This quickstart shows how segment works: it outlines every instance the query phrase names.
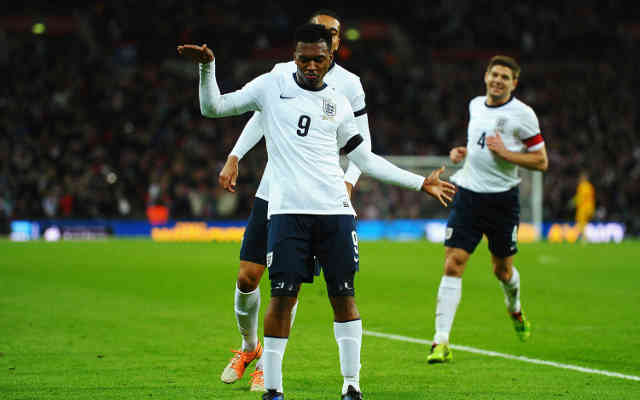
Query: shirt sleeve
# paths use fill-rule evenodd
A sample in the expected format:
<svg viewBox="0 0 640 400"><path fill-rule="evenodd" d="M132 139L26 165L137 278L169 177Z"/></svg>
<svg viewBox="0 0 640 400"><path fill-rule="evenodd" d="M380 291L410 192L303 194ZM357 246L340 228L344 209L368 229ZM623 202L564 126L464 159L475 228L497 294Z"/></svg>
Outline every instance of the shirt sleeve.
<svg viewBox="0 0 640 400"><path fill-rule="evenodd" d="M366 146L361 143L357 147L347 154L349 160L355 162L362 171L381 181L403 187L419 191L421 189L425 179L424 177L398 167L382 157L371 152Z"/></svg>
<svg viewBox="0 0 640 400"><path fill-rule="evenodd" d="M235 144L230 154L238 157L238 159L242 159L246 153L250 151L262 138L264 136L260 120L261 113L257 110L249 120L242 131L242 132Z"/></svg>
<svg viewBox="0 0 640 400"><path fill-rule="evenodd" d="M222 95L218 86L215 74L215 61L204 64L199 64L200 77L199 92L199 97L201 114L206 117L217 118L236 115L240 115L250 111L261 110L261 100L264 89L267 74L262 75L247 83L242 89Z"/></svg>
<svg viewBox="0 0 640 400"><path fill-rule="evenodd" d="M344 105L347 109L345 113L345 117L341 124L338 127L337 132L337 136L338 148L342 149L352 137L360 135L353 113L353 111L349 103L345 100Z"/></svg>
<svg viewBox="0 0 640 400"><path fill-rule="evenodd" d="M361 135L363 139L363 145L367 146L368 149L371 150L371 138L369 128L368 115L365 113L356 117L355 118L355 123L357 127L358 131ZM344 180L349 183L355 186L356 183L361 175L361 171L354 162L349 161L346 172L345 173Z"/></svg>
<svg viewBox="0 0 640 400"><path fill-rule="evenodd" d="M544 145L544 140L540 131L539 121L534 111L530 108L528 108L521 118L520 134L520 138L525 145L528 152L541 149Z"/></svg>

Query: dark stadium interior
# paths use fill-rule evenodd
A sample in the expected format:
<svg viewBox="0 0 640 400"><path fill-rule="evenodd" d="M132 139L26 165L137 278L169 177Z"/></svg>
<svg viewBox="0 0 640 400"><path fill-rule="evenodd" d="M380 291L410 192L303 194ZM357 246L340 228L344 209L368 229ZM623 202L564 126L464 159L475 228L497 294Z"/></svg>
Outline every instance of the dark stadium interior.
<svg viewBox="0 0 640 400"><path fill-rule="evenodd" d="M292 31L315 9L289 2L263 2L259 7L235 0L209 2L164 0L155 2L111 1L67 2L65 7L48 2L6 5L0 20L0 73L6 78L0 88L0 219L3 232L11 219L34 218L144 218L150 204L165 204L175 219L246 219L266 160L263 142L242 161L238 194L230 195L217 186L217 175L249 115L212 121L199 115L196 67L179 59L175 45L186 43L207 43L217 56L217 75L222 91L232 91L278 62L290 60ZM541 2L522 4L504 1L410 1L380 9L352 1L348 7L333 7L343 18L343 31L353 27L361 36L356 40L344 39L338 62L361 76L366 93L374 153L385 155L446 155L452 146L465 144L468 100L484 93L482 78L487 60L496 53L510 54L519 60L524 70L516 94L536 110L549 155L549 168L544 178L544 220L571 221L574 213L569 205L581 169L588 169L597 192L596 220L625 222L629 236L640 234L640 131L639 9L624 9L621 1ZM416 204L400 190L375 187L364 196L356 190L353 204L363 218L431 218L421 204Z"/></svg>

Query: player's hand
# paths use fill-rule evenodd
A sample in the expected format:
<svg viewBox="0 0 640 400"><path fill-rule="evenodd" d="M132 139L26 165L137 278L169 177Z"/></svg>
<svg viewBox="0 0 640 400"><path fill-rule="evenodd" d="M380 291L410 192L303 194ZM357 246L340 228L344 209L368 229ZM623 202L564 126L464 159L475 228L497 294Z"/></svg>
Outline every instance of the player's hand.
<svg viewBox="0 0 640 400"><path fill-rule="evenodd" d="M452 183L440 180L439 176L445 169L444 165L437 170L434 170L424 181L421 190L427 193L438 200L443 206L447 207L449 202L451 202L453 196L456 192L456 187Z"/></svg>
<svg viewBox="0 0 640 400"><path fill-rule="evenodd" d="M506 148L499 132L496 131L494 136L488 136L486 139L486 144L489 149L490 150L497 155L501 157L506 152Z"/></svg>
<svg viewBox="0 0 640 400"><path fill-rule="evenodd" d="M466 156L467 151L466 147L460 146L452 149L451 150L449 155L452 162L456 164L462 161Z"/></svg>
<svg viewBox="0 0 640 400"><path fill-rule="evenodd" d="M221 186L226 190L234 194L236 190L235 188L238 175L238 164L239 160L236 156L230 155L227 159L224 166L219 175L218 181L220 186Z"/></svg>
<svg viewBox="0 0 640 400"><path fill-rule="evenodd" d="M351 183L345 181L346 189L349 197L350 199L352 195L353 185Z"/></svg>
<svg viewBox="0 0 640 400"><path fill-rule="evenodd" d="M212 51L204 44L201 46L189 44L177 46L177 50L179 54L188 58L195 62L205 64L214 61L214 55Z"/></svg>

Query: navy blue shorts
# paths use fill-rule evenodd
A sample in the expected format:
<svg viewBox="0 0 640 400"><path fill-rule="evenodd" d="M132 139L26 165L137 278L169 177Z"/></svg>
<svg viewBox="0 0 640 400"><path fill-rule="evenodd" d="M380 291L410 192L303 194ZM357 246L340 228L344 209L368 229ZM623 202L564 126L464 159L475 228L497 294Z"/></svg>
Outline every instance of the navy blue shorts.
<svg viewBox="0 0 640 400"><path fill-rule="evenodd" d="M267 229L268 202L260 198L256 197L254 201L250 216L243 237L240 254L240 260L256 263L262 265L266 265Z"/></svg>
<svg viewBox="0 0 640 400"><path fill-rule="evenodd" d="M517 232L520 214L519 191L517 186L508 191L497 193L478 193L459 187L454 199L447 223L444 246L465 249L469 254L473 252L482 238L483 234L487 236L490 252L497 257L504 258L517 253Z"/></svg>
<svg viewBox="0 0 640 400"><path fill-rule="evenodd" d="M353 286L355 273L359 267L358 242L354 217L350 215L320 215L279 214L271 216L268 229L267 258L266 264L268 269L272 296L296 296L301 283L312 283L317 264L313 257L321 264L329 296L353 296L355 292Z"/></svg>

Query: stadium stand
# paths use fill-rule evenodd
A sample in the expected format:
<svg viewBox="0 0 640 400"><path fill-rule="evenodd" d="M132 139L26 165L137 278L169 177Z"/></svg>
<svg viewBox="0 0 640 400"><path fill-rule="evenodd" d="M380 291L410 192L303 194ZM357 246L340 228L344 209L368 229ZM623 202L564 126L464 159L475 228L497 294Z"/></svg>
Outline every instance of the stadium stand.
<svg viewBox="0 0 640 400"><path fill-rule="evenodd" d="M38 1L11 5L0 19L0 71L7 84L0 86L0 234L10 220L22 218L145 218L149 206L165 206L173 219L246 219L266 158L263 142L241 162L240 191L231 196L217 187L217 174L248 116L209 121L199 115L195 66L179 61L174 46L184 43L208 43L218 57L222 91L229 91L281 61L290 59L290 31L312 11L282 2L267 2L262 10L236 1L208 2L167 0L156 2L151 10L142 2L98 1L60 6ZM619 2L582 1L578 9L557 2L523 5L506 2L439 1L429 2L411 1L382 10L359 7L352 1L349 8L337 8L347 22L339 63L362 76L367 98L374 152L385 155L446 155L452 145L464 144L468 99L485 91L477 78L491 55L502 53L517 57L524 69L517 95L537 110L551 163L544 179L544 220L572 221L573 212L569 205L580 169L588 168L597 192L596 220L625 222L628 235L640 235L640 174L639 109L640 76L638 64L625 56L639 52L640 18ZM356 192L354 204L364 218L424 218L420 204L408 204L402 191L382 194L376 185L365 197Z"/></svg>

